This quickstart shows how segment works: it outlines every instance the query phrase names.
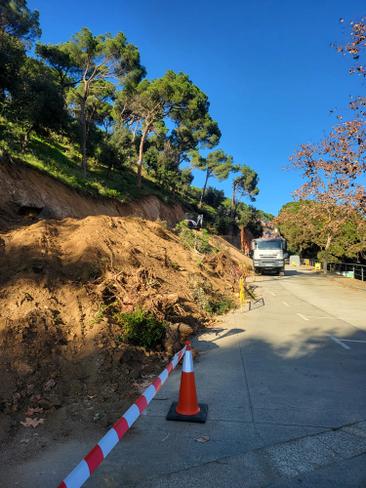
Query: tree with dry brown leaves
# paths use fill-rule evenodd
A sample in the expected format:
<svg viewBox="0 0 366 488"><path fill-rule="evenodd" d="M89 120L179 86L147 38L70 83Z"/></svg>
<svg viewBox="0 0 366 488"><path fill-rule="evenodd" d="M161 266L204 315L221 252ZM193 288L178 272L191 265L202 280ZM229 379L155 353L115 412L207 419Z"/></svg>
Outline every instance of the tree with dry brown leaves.
<svg viewBox="0 0 366 488"><path fill-rule="evenodd" d="M347 33L347 38L343 45L335 45L337 52L344 56L352 58L352 64L349 68L349 73L357 75L364 79L366 78L366 17L363 17L357 21L351 21L349 25L349 30ZM354 98L350 103L350 108L356 112L360 117L365 118L366 116L366 97L362 95ZM344 24L344 19L340 19L340 23Z"/></svg>
<svg viewBox="0 0 366 488"><path fill-rule="evenodd" d="M306 182L294 193L299 200L309 200L317 203L308 207L308 222L317 221L322 223L318 230L322 237L316 240L323 242L321 255L324 265L325 273L330 256L329 252L333 241L339 234L344 225L355 213L360 216L360 225L366 213L366 196L365 187L363 183L366 172L366 152L365 121L359 120L353 120L339 125L333 129L327 137L318 144L303 144L290 159L294 167L300 170Z"/></svg>
<svg viewBox="0 0 366 488"><path fill-rule="evenodd" d="M350 220L357 222L359 232L363 232L365 223L366 205L365 177L366 173L366 98L358 97L350 104L356 116L351 120L342 122L332 129L328 135L318 144L303 144L290 159L293 166L301 172L305 182L295 193L295 197L300 200L307 200L316 204L307 206L307 212L305 216L304 225L308 222L319 222L318 230L315 224L315 233L314 242L320 245L321 251L320 255L324 264L324 272L331 257L331 248L332 244ZM366 77L366 72L364 60L366 53L366 24L364 18L357 22L352 22L349 40L342 46L338 46L338 52L352 56L354 63L349 71Z"/></svg>
<svg viewBox="0 0 366 488"><path fill-rule="evenodd" d="M358 74L366 78L366 17L362 17L359 21L351 21L350 24L351 31L349 35L349 40L343 45L337 46L337 51L346 56L351 56L354 62L352 66L348 71L352 74ZM344 19L340 19L340 23L344 23Z"/></svg>

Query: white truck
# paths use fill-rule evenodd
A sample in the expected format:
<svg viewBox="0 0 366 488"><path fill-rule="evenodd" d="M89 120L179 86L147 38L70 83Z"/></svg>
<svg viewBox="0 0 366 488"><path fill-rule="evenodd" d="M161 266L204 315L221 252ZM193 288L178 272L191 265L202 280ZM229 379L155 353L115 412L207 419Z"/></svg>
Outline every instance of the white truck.
<svg viewBox="0 0 366 488"><path fill-rule="evenodd" d="M270 237L264 238L253 239L251 243L251 255L253 262L255 272L259 274L265 271L275 272L280 275L284 275L285 260L288 256L286 252L287 246L286 240L281 237Z"/></svg>

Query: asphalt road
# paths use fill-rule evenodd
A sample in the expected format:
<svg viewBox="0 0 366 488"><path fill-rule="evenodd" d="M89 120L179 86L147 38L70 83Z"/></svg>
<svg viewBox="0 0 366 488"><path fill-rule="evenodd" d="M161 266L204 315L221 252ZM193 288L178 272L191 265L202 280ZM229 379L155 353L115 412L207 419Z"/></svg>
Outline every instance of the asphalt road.
<svg viewBox="0 0 366 488"><path fill-rule="evenodd" d="M85 486L94 488L113 487L244 487L366 487L366 291L345 288L314 273L288 271L284 277L259 277L255 283L258 297L263 297L264 303L258 302L251 311L237 311L225 317L221 324L199 336L194 344L201 354L195 364L199 400L210 405L207 424L167 422L165 416L172 401L177 399L180 371L174 372L147 411L105 461ZM74 438L35 462L30 462L19 468L16 486L48 487L55 486L92 446Z"/></svg>

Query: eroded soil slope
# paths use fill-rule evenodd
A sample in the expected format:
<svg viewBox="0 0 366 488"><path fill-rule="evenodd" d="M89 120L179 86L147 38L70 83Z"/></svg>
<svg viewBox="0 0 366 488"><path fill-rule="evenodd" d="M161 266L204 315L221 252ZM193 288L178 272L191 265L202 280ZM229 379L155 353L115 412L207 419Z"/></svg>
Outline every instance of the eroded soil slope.
<svg viewBox="0 0 366 488"><path fill-rule="evenodd" d="M134 201L124 203L117 199L99 196L95 197L82 193L39 170L31 167L19 161L12 163L0 159L0 232L22 225L28 225L31 220L35 220L37 216L41 218L51 218L60 219L68 217L79 218L84 218L90 215L133 216L154 220L163 220L172 226L184 217L184 211L180 203L170 204L164 203L157 196L149 195Z"/></svg>
<svg viewBox="0 0 366 488"><path fill-rule="evenodd" d="M204 258L183 247L177 236L159 223L133 218L93 216L80 220L71 219L42 221L0 235L0 441L9 447L10 437L24 456L47 443L41 435L46 432L57 439L95 421L104 428L117 418L134 397L138 388L149 380L169 355L180 347L181 342L196 329L213 321L202 308L201 297L227 295L237 291L237 281L246 259L234 248L219 239L214 242L217 252ZM113 320L113 313L131 311L140 306L169 323L165 340L158 351L150 352L121 342L121 327ZM34 421L40 423L35 430L20 423ZM36 430L38 438L28 437ZM35 444L31 451L28 444L32 440Z"/></svg>

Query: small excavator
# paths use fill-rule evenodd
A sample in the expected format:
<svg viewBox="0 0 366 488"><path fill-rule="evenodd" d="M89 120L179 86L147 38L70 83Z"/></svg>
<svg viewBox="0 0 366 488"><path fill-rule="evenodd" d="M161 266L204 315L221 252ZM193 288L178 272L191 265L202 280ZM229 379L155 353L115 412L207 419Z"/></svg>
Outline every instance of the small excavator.
<svg viewBox="0 0 366 488"><path fill-rule="evenodd" d="M196 220L195 220L192 218L188 217L184 220L187 224L190 229L198 230L202 228L203 224L203 214L198 214Z"/></svg>

